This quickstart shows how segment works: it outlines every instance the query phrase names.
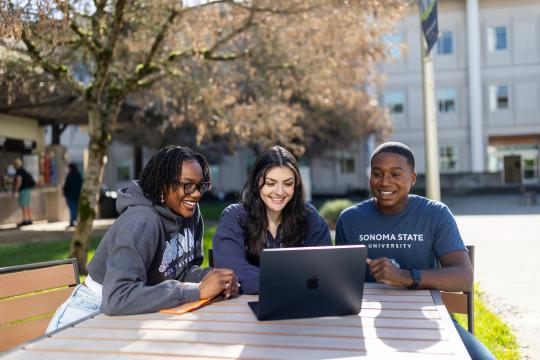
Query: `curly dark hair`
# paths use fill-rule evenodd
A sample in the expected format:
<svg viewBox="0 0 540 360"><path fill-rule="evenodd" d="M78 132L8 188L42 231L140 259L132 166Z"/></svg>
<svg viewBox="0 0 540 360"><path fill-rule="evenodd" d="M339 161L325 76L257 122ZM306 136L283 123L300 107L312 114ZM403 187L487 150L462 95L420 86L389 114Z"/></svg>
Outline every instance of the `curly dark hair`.
<svg viewBox="0 0 540 360"><path fill-rule="evenodd" d="M242 223L246 236L245 242L248 262L259 264L259 254L267 245L267 231L269 224L265 205L260 196L260 189L269 170L274 167L289 167L295 175L295 187L293 197L286 205L282 211L281 217L282 221L281 246L286 247L302 246L304 236L306 219L309 211L305 206L305 195L298 164L294 156L287 150L280 146L275 146L266 149L258 155L252 167L247 181L241 193L241 201L248 215Z"/></svg>
<svg viewBox="0 0 540 360"><path fill-rule="evenodd" d="M181 175L183 161L196 161L200 164L203 174L203 181L210 182L210 174L208 162L202 154L196 153L191 148L171 145L163 148L151 158L142 171L139 178L139 183L145 196L155 205L161 203L162 195L169 189L176 190L179 186L177 182Z"/></svg>

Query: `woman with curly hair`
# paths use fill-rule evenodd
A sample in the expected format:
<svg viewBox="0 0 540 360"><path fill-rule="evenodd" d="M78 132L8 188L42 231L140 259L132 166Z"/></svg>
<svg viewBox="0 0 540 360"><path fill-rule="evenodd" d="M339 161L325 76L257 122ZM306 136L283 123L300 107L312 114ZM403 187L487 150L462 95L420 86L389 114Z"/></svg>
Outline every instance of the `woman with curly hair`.
<svg viewBox="0 0 540 360"><path fill-rule="evenodd" d="M297 161L291 153L281 146L266 148L255 160L241 195L241 202L227 207L223 212L213 240L213 249L215 264L220 267L226 267L234 270L241 286L240 291L246 294L257 294L259 290L259 253L266 248L270 248L331 245L329 230L325 222L311 204L306 203L303 185Z"/></svg>

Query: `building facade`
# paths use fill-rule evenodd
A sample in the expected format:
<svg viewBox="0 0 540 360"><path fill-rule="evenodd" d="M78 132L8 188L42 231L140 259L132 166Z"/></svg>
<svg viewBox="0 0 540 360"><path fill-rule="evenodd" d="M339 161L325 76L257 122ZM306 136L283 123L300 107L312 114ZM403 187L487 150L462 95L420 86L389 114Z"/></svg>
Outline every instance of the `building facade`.
<svg viewBox="0 0 540 360"><path fill-rule="evenodd" d="M497 174L501 184L538 184L540 180L538 171L540 134L540 2L532 0L503 1L497 0L440 0L438 12L440 37L433 50L440 164L441 176L463 173L483 174ZM401 58L397 58L394 64L385 64L382 69L389 75L380 96L382 103L389 108L395 127L393 139L407 143L412 147L418 158L418 172L424 173L424 151L420 46L420 27L417 13L412 13L399 25L399 32L389 39L394 43L405 42L409 51Z"/></svg>

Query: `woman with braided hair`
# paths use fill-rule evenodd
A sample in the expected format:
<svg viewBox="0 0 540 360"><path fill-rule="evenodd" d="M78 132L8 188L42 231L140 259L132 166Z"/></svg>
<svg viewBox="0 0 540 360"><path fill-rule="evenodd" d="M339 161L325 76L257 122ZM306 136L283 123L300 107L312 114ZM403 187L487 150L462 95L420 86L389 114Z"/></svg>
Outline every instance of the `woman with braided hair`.
<svg viewBox="0 0 540 360"><path fill-rule="evenodd" d="M106 314L117 315L153 312L206 298L212 298L221 294L228 298L239 293L235 273L228 269L204 269L200 267L203 261L202 243L203 231L203 220L199 211L198 202L206 191L210 189L210 175L207 161L203 156L186 147L167 146L153 156L143 170L138 181L134 181L119 192L116 206L120 215L103 237L92 260L88 266L89 274L84 283L76 287L72 295L57 311L50 323L47 332L68 324L101 309Z"/></svg>

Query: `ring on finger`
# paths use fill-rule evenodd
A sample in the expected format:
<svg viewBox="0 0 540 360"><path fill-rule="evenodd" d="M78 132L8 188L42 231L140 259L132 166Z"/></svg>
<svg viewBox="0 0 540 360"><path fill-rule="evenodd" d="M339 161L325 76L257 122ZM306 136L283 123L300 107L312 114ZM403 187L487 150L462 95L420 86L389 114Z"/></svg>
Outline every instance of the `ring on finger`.
<svg viewBox="0 0 540 360"><path fill-rule="evenodd" d="M225 289L229 289L230 285L231 284L227 281L226 283L225 281Z"/></svg>

